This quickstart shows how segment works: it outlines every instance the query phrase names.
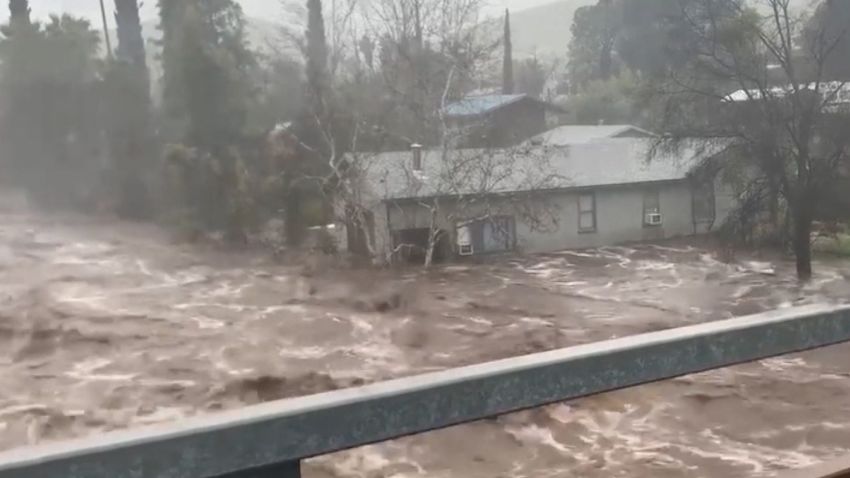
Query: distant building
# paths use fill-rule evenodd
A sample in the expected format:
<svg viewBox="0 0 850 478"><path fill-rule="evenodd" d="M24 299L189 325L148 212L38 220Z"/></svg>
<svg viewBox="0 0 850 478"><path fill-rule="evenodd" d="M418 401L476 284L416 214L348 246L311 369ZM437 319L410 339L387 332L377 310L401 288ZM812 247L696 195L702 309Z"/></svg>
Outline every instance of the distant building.
<svg viewBox="0 0 850 478"><path fill-rule="evenodd" d="M745 90L743 89L732 92L723 99L728 103L740 103L768 99L780 99L795 93L818 92L821 98L825 101L824 106L827 111L831 111L845 113L850 111L850 83L834 81L828 82L801 84L794 89L793 85L773 86L764 90L756 89Z"/></svg>
<svg viewBox="0 0 850 478"><path fill-rule="evenodd" d="M732 193L713 178L699 175L706 157L693 151L678 156L664 155L648 160L649 132L627 126L584 126L553 130L517 147L497 149L421 150L381 153L370 158L363 185L368 191L371 235L378 253L388 258L395 252L407 250L421 255L427 246L432 224L441 231L437 258L514 251L535 253L654 240L709 232L726 218L735 203ZM534 211L548 211L546 227L541 227L542 217L534 217ZM549 178L546 182L534 183L532 177Z"/></svg>
<svg viewBox="0 0 850 478"><path fill-rule="evenodd" d="M515 145L562 123L565 112L557 106L534 98L524 94L492 95L469 96L446 106L444 112L451 132L456 135L455 144L460 147L505 147Z"/></svg>
<svg viewBox="0 0 850 478"><path fill-rule="evenodd" d="M653 133L632 125L564 125L549 130L531 139L533 144L543 144L551 146L567 146L587 143L604 139L623 138L650 138L654 136Z"/></svg>

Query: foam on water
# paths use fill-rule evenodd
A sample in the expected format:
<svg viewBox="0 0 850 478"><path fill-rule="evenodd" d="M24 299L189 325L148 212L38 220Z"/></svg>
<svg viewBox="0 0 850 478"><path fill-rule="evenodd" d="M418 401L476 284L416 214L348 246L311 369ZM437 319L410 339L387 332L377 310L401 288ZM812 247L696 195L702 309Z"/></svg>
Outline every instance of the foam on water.
<svg viewBox="0 0 850 478"><path fill-rule="evenodd" d="M788 264L723 263L708 251L692 247L645 246L615 247L523 258L488 265L439 268L435 273L343 270L310 278L295 268L240 262L175 246L140 234L57 221L30 235L32 218L21 217L0 227L1 284L8 301L0 304L7 347L0 357L0 380L6 392L0 404L0 448L117 428L175 420L211 410L501 358L809 301L847 300L846 269L833 264L819 266L814 280L803 287L783 277ZM534 478L568 476L649 478L660 470L689 476L706 466L721 477L769 473L773 468L803 466L839 449L850 428L850 409L833 399L850 393L840 362L825 371L821 362L834 359L791 356L688 377L567 404L558 404L500 419L356 450L315 461L330 476L375 478L427 476L453 478L505 476ZM395 309L372 310L369 299L385 288L396 294L400 283L411 289ZM817 448L805 442L782 445L782 433L819 436ZM482 443L489 447L474 458L465 449ZM782 403L767 400L775 390Z"/></svg>

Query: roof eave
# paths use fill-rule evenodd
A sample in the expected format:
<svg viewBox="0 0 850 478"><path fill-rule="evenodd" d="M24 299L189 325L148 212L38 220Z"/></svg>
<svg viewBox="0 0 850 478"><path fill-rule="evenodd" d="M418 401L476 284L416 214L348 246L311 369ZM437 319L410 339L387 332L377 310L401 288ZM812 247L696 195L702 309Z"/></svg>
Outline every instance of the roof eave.
<svg viewBox="0 0 850 478"><path fill-rule="evenodd" d="M452 198L456 198L479 195L480 196L511 196L511 195L532 193L539 194L546 194L579 191L606 188L618 188L634 186L642 186L650 184L664 184L688 181L691 171L688 171L683 177L663 179L628 182L612 183L607 183L592 185L587 185L565 186L531 190L519 190L499 192L483 193L449 194L445 194L422 196L389 197L381 199L382 202L415 202L433 199Z"/></svg>

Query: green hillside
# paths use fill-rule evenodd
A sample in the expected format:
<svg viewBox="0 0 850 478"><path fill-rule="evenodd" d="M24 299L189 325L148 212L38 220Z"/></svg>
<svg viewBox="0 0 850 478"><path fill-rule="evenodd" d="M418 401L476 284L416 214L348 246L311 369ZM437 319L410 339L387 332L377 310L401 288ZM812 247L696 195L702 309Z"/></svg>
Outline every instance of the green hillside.
<svg viewBox="0 0 850 478"><path fill-rule="evenodd" d="M598 0L559 0L536 7L511 11L514 50L517 57L536 55L547 58L564 58L567 53L571 35L570 29L576 10L584 6L595 4ZM254 17L248 19L249 40L253 46L265 50L269 43L280 44L282 27L272 21ZM151 20L144 23L143 28L146 37L149 41L159 37L156 20ZM801 9L811 6L812 0L793 0L795 7Z"/></svg>
<svg viewBox="0 0 850 478"><path fill-rule="evenodd" d="M536 54L545 57L562 57L566 55L571 35L570 29L576 10L584 6L596 4L597 0L559 0L552 3L522 10L512 11L511 16L515 54L522 56ZM812 3L817 4L817 0L792 0L793 8L800 10L811 8Z"/></svg>

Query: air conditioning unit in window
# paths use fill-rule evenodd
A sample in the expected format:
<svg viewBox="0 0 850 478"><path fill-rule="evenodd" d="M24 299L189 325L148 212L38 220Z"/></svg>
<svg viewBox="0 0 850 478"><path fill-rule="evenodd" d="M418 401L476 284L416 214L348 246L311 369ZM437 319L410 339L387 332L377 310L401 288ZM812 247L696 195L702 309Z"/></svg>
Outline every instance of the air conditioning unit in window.
<svg viewBox="0 0 850 478"><path fill-rule="evenodd" d="M469 224L462 224L457 229L457 238L458 254L461 256L470 256L474 255L474 248L472 244L472 238Z"/></svg>
<svg viewBox="0 0 850 478"><path fill-rule="evenodd" d="M645 221L646 225L655 226L659 226L663 224L663 218L662 214L658 213L650 213L646 214Z"/></svg>

